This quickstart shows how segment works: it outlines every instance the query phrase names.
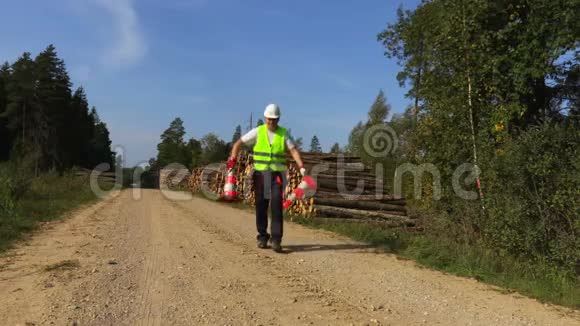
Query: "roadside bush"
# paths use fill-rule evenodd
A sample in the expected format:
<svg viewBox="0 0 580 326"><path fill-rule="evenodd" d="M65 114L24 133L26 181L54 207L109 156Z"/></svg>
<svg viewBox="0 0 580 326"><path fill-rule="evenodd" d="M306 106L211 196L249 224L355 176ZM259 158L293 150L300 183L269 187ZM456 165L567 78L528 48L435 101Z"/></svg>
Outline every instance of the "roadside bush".
<svg viewBox="0 0 580 326"><path fill-rule="evenodd" d="M580 129L577 123L570 121L565 124L547 122L523 132L516 141L506 144L504 154L497 156L493 166L496 174L495 181L488 184L489 212L483 229L486 243L501 254L508 254L528 260L529 262L552 266L571 275L580 275Z"/></svg>

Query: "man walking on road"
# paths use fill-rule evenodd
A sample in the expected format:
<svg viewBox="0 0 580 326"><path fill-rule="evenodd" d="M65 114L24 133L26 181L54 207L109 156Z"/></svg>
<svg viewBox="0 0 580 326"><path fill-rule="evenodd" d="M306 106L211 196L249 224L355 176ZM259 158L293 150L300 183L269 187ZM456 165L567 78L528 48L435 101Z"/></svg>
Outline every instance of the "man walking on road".
<svg viewBox="0 0 580 326"><path fill-rule="evenodd" d="M233 146L232 151L227 163L228 169L234 166L241 144L254 144L253 150L254 158L254 172L253 177L256 205L257 244L259 248L267 248L268 240L271 240L273 251L282 252L281 244L283 233L283 210L282 206L284 189L286 181L286 151L288 150L300 168L300 173L304 176L306 171L298 151L286 129L278 125L280 117L280 108L275 104L269 104L264 110L265 124L253 129L241 137ZM271 203L271 235L267 233L268 223L268 207Z"/></svg>

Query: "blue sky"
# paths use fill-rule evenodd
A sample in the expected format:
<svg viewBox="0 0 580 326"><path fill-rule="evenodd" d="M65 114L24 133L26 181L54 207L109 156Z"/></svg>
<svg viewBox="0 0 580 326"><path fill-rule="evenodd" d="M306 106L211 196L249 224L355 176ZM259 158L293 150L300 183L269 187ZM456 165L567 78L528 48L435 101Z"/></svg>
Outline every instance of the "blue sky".
<svg viewBox="0 0 580 326"><path fill-rule="evenodd" d="M402 112L410 102L396 80L396 74L400 69L393 60L386 59L375 36L390 22L394 22L399 4L409 9L415 8L420 0L307 1L213 0L4 0L2 6L3 13L0 26L0 60L12 62L26 50L35 56L49 44L54 44L60 56L65 62L75 88L82 85L87 93L90 106L94 105L110 129L113 145L124 146L127 164L133 165L155 156L160 135L175 117L182 117L188 136L198 138L212 131L228 142L239 123L245 129L252 112L255 119L262 116L264 107L271 102L279 103L283 112L281 125L291 128L294 136L303 138L306 146L316 134L326 151L336 141L345 146L351 128L360 120L364 120L379 89L383 89L394 112Z"/></svg>

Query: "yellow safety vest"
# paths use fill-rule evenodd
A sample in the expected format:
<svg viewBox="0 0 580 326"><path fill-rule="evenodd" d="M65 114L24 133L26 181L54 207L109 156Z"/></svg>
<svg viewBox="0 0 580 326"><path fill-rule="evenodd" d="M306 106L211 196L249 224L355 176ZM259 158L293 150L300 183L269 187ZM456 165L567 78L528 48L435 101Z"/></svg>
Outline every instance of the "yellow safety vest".
<svg viewBox="0 0 580 326"><path fill-rule="evenodd" d="M285 144L286 128L278 127L273 136L272 143L269 142L267 125L263 124L258 127L257 138L256 142L253 148L254 162L254 169L257 171L286 171L286 148Z"/></svg>

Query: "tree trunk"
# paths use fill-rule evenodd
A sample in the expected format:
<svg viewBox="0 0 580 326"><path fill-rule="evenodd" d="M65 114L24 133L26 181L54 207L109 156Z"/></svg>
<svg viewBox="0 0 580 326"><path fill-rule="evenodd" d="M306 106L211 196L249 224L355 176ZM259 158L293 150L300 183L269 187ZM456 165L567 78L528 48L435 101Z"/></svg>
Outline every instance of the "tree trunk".
<svg viewBox="0 0 580 326"><path fill-rule="evenodd" d="M367 201L361 201L340 199L324 198L315 199L315 204L337 207L350 208L367 210L388 211L395 211L399 213L390 213L396 215L406 215L406 209L403 205L388 204L377 202Z"/></svg>
<svg viewBox="0 0 580 326"><path fill-rule="evenodd" d="M340 217L341 218L378 219L396 221L411 226L416 223L412 220L403 216L380 212L374 211L368 211L353 209L343 208L321 205L314 205L316 212L316 216Z"/></svg>
<svg viewBox="0 0 580 326"><path fill-rule="evenodd" d="M374 194L368 194L354 195L342 194L330 191L326 191L318 189L314 195L315 199L323 198L332 199L341 199L363 201L376 201L388 203L393 204L405 205L406 203L405 199L386 194L379 194L378 196Z"/></svg>
<svg viewBox="0 0 580 326"><path fill-rule="evenodd" d="M354 180L347 180L341 179L337 180L327 179L318 179L316 181L319 188L338 190L339 184L341 184L349 190L355 190L358 186L358 181ZM367 191L372 191L374 192L377 188L375 183L364 182L362 187ZM381 193L383 192L383 186L378 188Z"/></svg>
<svg viewBox="0 0 580 326"><path fill-rule="evenodd" d="M339 176L335 174L320 174L318 175L312 175L314 176L316 181L320 180L333 181L337 182L337 181L341 180L345 182L355 182L352 184L356 184L357 181L361 180L365 182L365 184L376 184L377 180L377 178L369 177L365 175L347 175ZM384 184L383 180L379 179L380 182Z"/></svg>
<svg viewBox="0 0 580 326"><path fill-rule="evenodd" d="M470 123L471 131L472 145L472 149L474 165L476 180L476 185L478 190L481 203L481 207L484 212L485 210L485 205L483 199L483 192L479 172L477 150L475 133L474 116L474 112L472 102L472 92L471 69L470 46L467 42L467 37L463 35L464 39L465 55L465 62L467 75L468 97L468 102ZM465 10L463 7L463 31L465 35L466 30L465 14Z"/></svg>
<svg viewBox="0 0 580 326"><path fill-rule="evenodd" d="M315 167L322 173L326 171L335 171L339 169L354 173L368 171L365 167L363 163L359 162L354 162L350 163L346 162L344 163L340 163L329 161L330 162L316 161L303 161L304 165L309 170Z"/></svg>
<svg viewBox="0 0 580 326"><path fill-rule="evenodd" d="M383 220L356 219L335 218L319 217L314 217L310 219L315 222L322 223L351 223L364 224L379 225L385 227L392 227L415 226L414 223L410 225L406 223L402 223L397 221Z"/></svg>

